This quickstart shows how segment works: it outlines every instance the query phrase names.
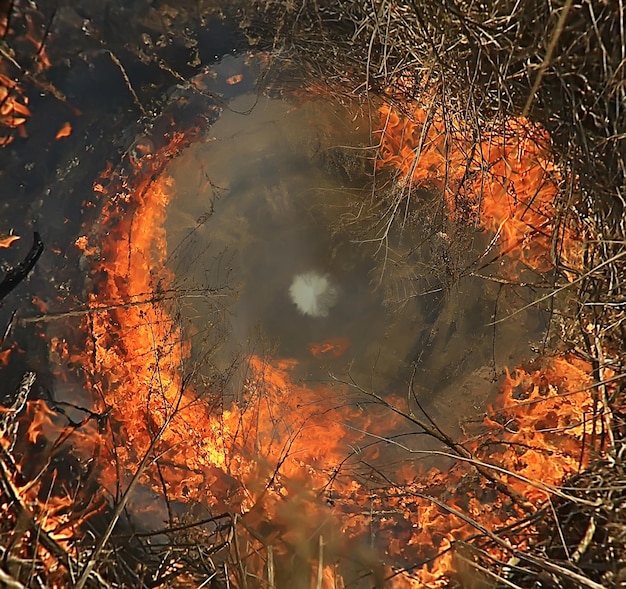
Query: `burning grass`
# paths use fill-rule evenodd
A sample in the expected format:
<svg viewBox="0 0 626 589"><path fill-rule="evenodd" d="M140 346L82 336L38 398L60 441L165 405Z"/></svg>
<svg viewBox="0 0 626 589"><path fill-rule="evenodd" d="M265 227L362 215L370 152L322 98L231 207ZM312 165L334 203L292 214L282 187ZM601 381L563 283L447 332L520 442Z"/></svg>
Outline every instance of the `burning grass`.
<svg viewBox="0 0 626 589"><path fill-rule="evenodd" d="M0 47L0 148L13 142L15 132L22 137L27 137L25 124L30 116L29 99L25 92L23 82L38 82L35 76L51 66L45 48L46 31L41 31L35 23L37 12L27 10L13 15L11 10L7 12L3 8L0 14L0 37L3 41ZM15 47L19 48L16 55Z"/></svg>
<svg viewBox="0 0 626 589"><path fill-rule="evenodd" d="M394 170L393 189L384 192L380 239L393 225L403 225L410 202L423 189L442 193L443 228L462 224L489 232L491 260L480 259L480 271L508 261L506 280L516 280L513 261L535 272L552 272L554 287L535 304L578 289L575 308L556 322L569 353L552 353L509 371L480 431L462 442L450 439L422 412L418 397L385 398L350 381L327 387L308 388L292 382L292 360L251 358L242 402L226 406L218 391L194 389L187 339L181 329L179 308L188 293L175 291L162 265L167 255L162 223L172 191L164 171L167 161L200 132L196 129L138 139L123 165L99 179L94 189L107 197L99 225L76 241L92 268L91 299L81 314L86 338L81 347L59 338L53 342L58 357L84 368L93 400L79 424L39 401L25 402L33 377L26 375L14 403L0 414L2 438L2 575L17 587L34 581L52 587L118 584L128 586L221 585L339 587L366 581L372 586L410 587L459 585L587 587L618 586L625 578L623 342L622 284L624 232L622 210L624 114L618 105L624 103L624 16L620 8L592 2L557 7L534 3L491 2L486 10L426 3L368 5L354 2L306 3L295 13L283 3L263 1L246 6L248 33L259 32L256 14L274 14L279 28L274 42L321 66L335 95L339 80L385 98L380 109L378 167ZM437 439L439 450L419 450L393 434L402 428ZM53 457L68 451L77 458L74 487L67 485ZM166 524L146 530L131 527L122 514L130 507ZM335 340L310 345L312 354L341 356L350 342ZM376 460L391 449L404 463L392 472L376 468ZM450 468L419 467L422 454L448 461ZM41 464L17 464L12 456L32 455L40 447ZM319 54L319 38L346 51ZM18 432L15 417L27 407ZM93 519L96 538L85 532Z"/></svg>
<svg viewBox="0 0 626 589"><path fill-rule="evenodd" d="M580 269L582 249L579 228L571 221L560 219L556 210L558 194L563 190L564 181L550 153L549 136L540 128L524 119L511 119L494 130L483 130L482 137L476 138L464 120L455 118L453 114L443 117L443 111L432 104L429 108L417 106L403 116L388 105L381 107L382 130L380 142L378 166L398 169L400 187L384 218L382 232L387 232L399 216L398 210L409 208L412 195L423 189L444 193L448 218L455 222L483 227L493 236L491 246L497 245L500 253L495 258L508 255L507 267L512 277L511 259L518 260L526 267L540 273L553 269L557 261L556 249L561 267Z"/></svg>
<svg viewBox="0 0 626 589"><path fill-rule="evenodd" d="M352 383L338 383L334 389L305 387L291 382L292 361L269 362L251 356L243 402L225 407L218 396L195 391L189 384L189 349L176 317L176 305L154 296L146 302L144 293L170 292L171 275L156 272L167 256L162 220L172 193L163 165L180 141L175 136L165 148L130 160L138 190L130 201L115 187L126 182L127 172L102 179L96 188L112 194L99 226L77 244L92 260L98 295L91 296L86 351L56 340L56 350L63 360L81 364L90 378L95 403L90 412L99 419L86 419L73 437L44 403L34 403L26 435L29 445L55 437L85 462L96 459L101 496L116 505L103 539L86 556L78 584L87 582L94 571L108 568L103 546L125 506L167 521L170 548L182 525L196 541L202 525L196 519L180 521L174 514L176 504L203 504L214 529L207 535L212 555L231 545L239 581L261 574L276 575L279 585L317 578L332 584L374 568L372 583L386 582L392 586L441 586L450 581L454 545L482 538L481 551L501 563L524 554L535 526L518 524L541 511L547 497L569 497L555 486L587 463L590 449L580 454L580 441L591 435L595 424L589 367L573 359L557 358L534 369L520 369L505 381L499 406L489 412L488 431L464 445L449 439L432 423L415 417L420 401L387 400ZM391 437L404 422L440 440L449 450L424 453L443 456L457 464L450 471L405 469L402 473L364 474L364 467L389 443L406 455L420 454ZM151 579L161 585L168 577L198 583L219 571L194 568L186 552L177 550L175 563L170 555L161 564L165 572ZM350 552L347 538L359 541L373 525L393 567L384 569L364 541L355 574L341 562ZM294 552L306 554L298 566L288 564ZM503 540L493 530L511 528L515 531ZM55 523L45 503L41 507L46 523ZM336 351L337 341L313 349ZM340 565L324 565L323 554ZM315 521L327 522L321 529L310 528ZM372 405L365 413L355 400ZM241 526L233 527L235 514L241 515ZM348 448L359 446L359 453L346 453ZM401 529L407 541L397 542ZM110 301L129 301L113 307ZM186 295L177 291L174 302Z"/></svg>

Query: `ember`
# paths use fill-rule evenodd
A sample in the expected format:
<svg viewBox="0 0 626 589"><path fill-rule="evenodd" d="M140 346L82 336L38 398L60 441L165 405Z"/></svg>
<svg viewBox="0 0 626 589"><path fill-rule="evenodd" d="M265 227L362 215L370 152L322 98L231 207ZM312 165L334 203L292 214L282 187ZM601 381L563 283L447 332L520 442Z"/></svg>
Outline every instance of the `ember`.
<svg viewBox="0 0 626 589"><path fill-rule="evenodd" d="M0 36L3 40L3 47L0 56L0 147L10 144L14 140L13 130L17 130L20 136L26 137L25 123L32 114L28 106L29 99L24 90L23 84L16 81L26 72L28 66L19 62L11 51L4 48L4 38L15 41L11 38L17 37L17 42L23 42L30 47L30 54L26 58L33 61L33 67L37 72L41 72L50 67L50 62L47 56L44 44L43 34L34 23L32 14L25 12L11 23L9 19L10 15L3 10L0 16Z"/></svg>

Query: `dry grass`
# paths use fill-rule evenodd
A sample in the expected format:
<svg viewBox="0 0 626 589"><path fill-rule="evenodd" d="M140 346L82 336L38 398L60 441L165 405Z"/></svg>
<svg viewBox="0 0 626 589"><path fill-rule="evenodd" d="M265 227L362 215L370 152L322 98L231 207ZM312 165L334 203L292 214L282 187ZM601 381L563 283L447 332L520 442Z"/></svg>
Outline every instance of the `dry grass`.
<svg viewBox="0 0 626 589"><path fill-rule="evenodd" d="M623 396L626 287L624 206L626 126L626 21L622 0L563 2L493 0L484 3L418 0L307 0L295 1L253 0L229 7L258 48L270 50L284 66L306 64L307 75L297 74L293 87L322 80L337 98L357 96L378 97L401 104L420 99L426 89L443 111L461 113L478 138L486 129L495 130L511 114L526 114L549 130L560 163L574 181L557 208L564 219L574 206L585 227L585 265L573 283L577 290L574 307L563 321L563 340L593 364L598 403L612 411L598 423L596 445L606 447L606 454L553 498L552 504L536 516L537 540L524 552L513 552L508 562L496 562L488 555L491 545L506 543L510 528L486 533L476 521L477 537L460 551L469 568L481 571L495 586L526 587L539 583L542 587L619 586L626 580L626 513L624 509L626 442L626 409ZM235 519L227 515L181 522L159 535L166 543L158 546L154 537L133 537L143 561L130 566L113 549L97 554L100 568L113 583L172 584L179 571L207 579L214 586L225 586L239 575L239 586L273 586L275 561L271 545L266 546L267 578L248 582ZM0 583L39 578L45 583L45 563L37 558L37 547L23 545L25 559L10 563L14 567ZM16 532L14 522L20 519L28 531L18 541L40 536L47 551L57 550L57 545L45 537L32 514L24 513L17 501L0 534L7 538ZM96 541L77 548L76 563L60 551L57 558L69 570L82 570L85 585L107 586L107 582L83 568L92 559ZM218 553L231 547L232 561ZM553 286L556 292L561 284L557 272ZM115 538L113 545L126 543L127 538ZM558 234L553 248L558 261ZM314 579L321 585L321 571Z"/></svg>
<svg viewBox="0 0 626 589"><path fill-rule="evenodd" d="M543 512L538 539L522 558L514 556L508 564L491 562L479 541L471 547L473 567L481 569L497 586L526 587L540 582L543 587L622 586L626 578L624 540L626 532L624 458L626 452L623 387L626 358L625 224L626 136L626 19L623 2L592 0L555 2L494 0L481 3L408 0L275 2L271 0L256 0L244 8L246 30L259 47L275 50L281 59L307 63L312 79L325 81L329 88L344 87L346 96L363 95L379 97L398 105L434 96L442 112L461 113L478 138L487 130L495 130L511 115L527 116L549 130L557 159L571 180L555 207L563 223L573 209L581 221L585 244L584 267L569 276L570 285L556 273L549 298L564 288L577 289L568 312L560 320L563 343L593 364L598 403L612 411L598 422L597 436L606 449L605 458L597 458L587 473L568 483L572 494L596 501L595 508L556 498L553 507ZM560 242L558 229L553 238L553 259L560 262ZM264 22L265 17L278 24L269 40Z"/></svg>

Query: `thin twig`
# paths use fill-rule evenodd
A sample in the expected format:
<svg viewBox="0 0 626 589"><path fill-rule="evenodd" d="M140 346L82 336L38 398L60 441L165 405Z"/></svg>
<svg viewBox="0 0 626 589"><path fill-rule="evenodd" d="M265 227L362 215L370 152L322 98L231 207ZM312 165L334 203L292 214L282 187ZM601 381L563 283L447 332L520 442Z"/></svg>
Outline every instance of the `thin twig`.
<svg viewBox="0 0 626 589"><path fill-rule="evenodd" d="M526 103L522 112L522 117L527 117L546 70L551 60L555 48L564 28L566 19L573 4L573 0L567 0L563 7L558 21L552 36L544 58L540 66Z"/></svg>
<svg viewBox="0 0 626 589"><path fill-rule="evenodd" d="M243 563L243 559L240 550L238 536L236 529L236 520L233 524L233 546L235 554L235 559L237 567L239 572L241 585L242 589L247 589L247 575ZM235 514L235 520L239 519Z"/></svg>
<svg viewBox="0 0 626 589"><path fill-rule="evenodd" d="M324 545L323 535L320 534L319 539L319 551L317 572L316 589L322 589L323 581L324 577L323 572L323 567L324 555L323 551Z"/></svg>
<svg viewBox="0 0 626 589"><path fill-rule="evenodd" d="M593 515L590 519L584 535L570 559L572 563L577 563L588 548L595 533L596 529L596 521Z"/></svg>
<svg viewBox="0 0 626 589"><path fill-rule="evenodd" d="M577 278L573 281L564 285L553 291L533 301L502 318L489 323L488 325L491 325L503 322L530 308L539 304L544 301L553 297L565 290L580 283L591 276L599 270L613 263L626 256L626 251L623 251L600 263L593 268Z"/></svg>
<svg viewBox="0 0 626 589"><path fill-rule="evenodd" d="M613 419L611 407L608 398L606 384L604 383L605 363L603 348L597 335L594 339L594 346L597 359L598 389L602 406L602 414L604 421L605 430L608 436L611 451L616 450L616 442L613 430Z"/></svg>
<svg viewBox="0 0 626 589"><path fill-rule="evenodd" d="M461 560L477 570L488 575L497 581L512 589L524 589L516 584L497 574L493 571L487 568L482 566L478 563L461 555L456 555L457 558L461 559Z"/></svg>
<svg viewBox="0 0 626 589"><path fill-rule="evenodd" d="M106 50L112 60L119 68L124 80L125 84L131 95L135 104L139 109L144 117L148 116L147 112L141 103L137 95L127 74L125 69L120 61L115 54L111 50Z"/></svg>
<svg viewBox="0 0 626 589"><path fill-rule="evenodd" d="M349 424L342 424L346 427L363 434L396 446L411 454L420 454L434 456L441 456L471 464L482 469L492 470L501 474L512 477L533 487L566 500L585 505L596 507L600 504L600 500L592 501L587 500L565 493L558 488L539 481L534 481L524 476L499 466L489 463L487 463L473 457L468 457L437 450L420 450L412 449L391 438L384 437L355 427ZM519 492L514 494L519 497Z"/></svg>
<svg viewBox="0 0 626 589"><path fill-rule="evenodd" d="M0 567L0 585L8 589L27 589L27 587L25 586L16 579L8 574Z"/></svg>
<svg viewBox="0 0 626 589"><path fill-rule="evenodd" d="M455 515L487 536L497 544L518 558L540 567L544 570L548 570L574 581L591 589L604 589L604 586L597 583L586 577L559 565L546 559L537 557L526 551L521 551L517 549L508 542L495 534L475 520L459 510L433 497L426 494L415 492L414 495L432 502L441 508Z"/></svg>
<svg viewBox="0 0 626 589"><path fill-rule="evenodd" d="M75 589L82 589L89 578L96 564L99 557L110 537L129 500L138 484L141 477L146 468L157 458L151 458L156 446L169 426L172 420L177 413L178 407L175 407L173 411L168 415L144 455L128 487L122 496L115 508L105 531L96 545L83 569L81 574L75 585ZM183 395L184 383L179 391L178 402L179 404Z"/></svg>
<svg viewBox="0 0 626 589"><path fill-rule="evenodd" d="M56 312L51 312L29 317L23 317L18 320L18 324L26 324L44 322L44 323L72 317L78 317L132 307L147 305L152 305L159 302L184 299L212 297L226 297L226 294L219 294L206 289L200 289L180 290L173 289L157 294L149 294L131 295L129 296L146 297L139 300L116 303L104 304L95 303L95 306Z"/></svg>

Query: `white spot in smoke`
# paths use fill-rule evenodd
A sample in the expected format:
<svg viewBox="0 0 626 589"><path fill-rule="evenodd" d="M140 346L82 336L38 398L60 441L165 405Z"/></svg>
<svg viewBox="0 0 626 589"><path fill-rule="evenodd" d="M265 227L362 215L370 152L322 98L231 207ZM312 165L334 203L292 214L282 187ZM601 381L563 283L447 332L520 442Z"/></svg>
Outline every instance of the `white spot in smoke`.
<svg viewBox="0 0 626 589"><path fill-rule="evenodd" d="M302 314L314 317L326 317L331 307L336 303L338 295L338 291L329 281L327 275L323 276L313 272L309 272L296 275L289 289L289 293L292 300Z"/></svg>

